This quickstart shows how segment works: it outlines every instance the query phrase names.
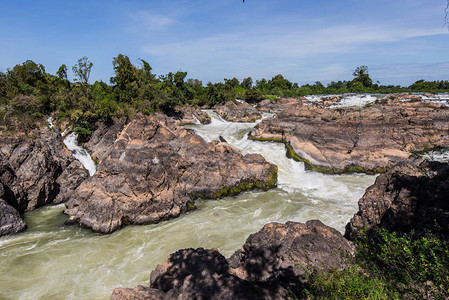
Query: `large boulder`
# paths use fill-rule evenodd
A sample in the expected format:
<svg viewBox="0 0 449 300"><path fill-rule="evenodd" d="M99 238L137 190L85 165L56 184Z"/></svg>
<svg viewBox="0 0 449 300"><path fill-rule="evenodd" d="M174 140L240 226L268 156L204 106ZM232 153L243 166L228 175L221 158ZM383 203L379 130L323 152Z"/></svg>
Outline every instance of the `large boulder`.
<svg viewBox="0 0 449 300"><path fill-rule="evenodd" d="M77 222L81 225L103 233L111 233L126 224L149 224L176 217L182 213L194 208L194 201L198 198L218 198L223 196L236 194L240 191L256 187L267 188L275 186L277 178L277 167L269 163L260 155L250 154L242 156L239 151L223 142L208 143L193 132L178 126L169 118L163 115L144 116L139 114L119 132L112 148L98 166L96 174L87 180L83 181L66 203L65 213L70 216L70 223Z"/></svg>
<svg viewBox="0 0 449 300"><path fill-rule="evenodd" d="M316 269L323 270L342 267L345 255L353 253L353 246L337 231L315 220L304 223L289 222L285 224L273 223L268 224L257 233L250 235L243 247L235 253L227 261L216 249L206 250L201 248L180 250L170 255L165 262L157 266L150 276L150 288L140 286L134 289L115 288L111 299L117 300L122 299L285 299L293 294L299 295L306 281L305 273Z"/></svg>
<svg viewBox="0 0 449 300"><path fill-rule="evenodd" d="M347 225L345 235L348 239L355 239L363 229L367 230L378 227L401 233L413 231L417 234L423 234L427 230L449 238L449 165L445 163L432 162L422 164L421 166L405 165L398 166L390 171L379 176L373 185L368 188L363 196L359 201L359 210Z"/></svg>
<svg viewBox="0 0 449 300"><path fill-rule="evenodd" d="M26 226L25 222L21 218L19 212L11 206L4 200L0 198L0 237L11 234L14 234L25 230ZM2 187L0 184L0 195L2 192Z"/></svg>
<svg viewBox="0 0 449 300"><path fill-rule="evenodd" d="M117 288L113 292L111 299L115 300L132 299L227 299L284 299L288 294L285 289L276 290L238 277L230 273L229 265L224 256L219 253L217 249L206 250L202 248L196 249L188 249L180 250L170 255L165 262L157 266L150 276L150 284L151 288L140 286L134 289Z"/></svg>
<svg viewBox="0 0 449 300"><path fill-rule="evenodd" d="M18 225L12 227L21 230L25 229L23 221L19 221L19 214L30 211L47 204L55 204L65 201L64 197L58 197L61 190L67 193L77 187L81 181L87 177L87 172L79 163L75 161L70 152L64 146L59 132L43 127L35 129L27 135L17 133L5 134L0 137L0 197L3 201L2 206L5 210L1 220L16 221Z"/></svg>
<svg viewBox="0 0 449 300"><path fill-rule="evenodd" d="M305 223L289 222L285 224L275 223L270 223L266 225L258 232L249 236L243 247L232 255L229 260L234 274L252 281L268 283L276 283L288 288L298 294L307 280L306 273L315 270L324 270L342 267L346 255L351 255L354 251L353 245L341 235L341 233L317 220L312 220Z"/></svg>
<svg viewBox="0 0 449 300"><path fill-rule="evenodd" d="M436 146L449 146L449 107L419 101L415 102L406 102L388 98L370 106L361 108L357 107L348 107L333 109L327 109L304 105L300 106L292 105L289 109L285 109L273 118L267 119L258 124L258 128L250 134L250 138L261 140L272 140L286 143L292 157L306 162L308 166L317 171L336 173L345 172L362 172L373 173L382 172L401 162L410 161L410 157L413 151Z"/></svg>
<svg viewBox="0 0 449 300"><path fill-rule="evenodd" d="M59 133L46 128L42 128L32 133L31 137L17 135L15 136L3 136L0 140L1 152L2 160L8 171L8 177L3 172L2 183L9 186L13 183L12 191L22 190L19 192L15 192L15 200L16 204L13 205L19 212L30 211L41 206L52 203L55 199L59 191L60 186L57 182L58 178L64 170L74 159L68 151L64 147Z"/></svg>

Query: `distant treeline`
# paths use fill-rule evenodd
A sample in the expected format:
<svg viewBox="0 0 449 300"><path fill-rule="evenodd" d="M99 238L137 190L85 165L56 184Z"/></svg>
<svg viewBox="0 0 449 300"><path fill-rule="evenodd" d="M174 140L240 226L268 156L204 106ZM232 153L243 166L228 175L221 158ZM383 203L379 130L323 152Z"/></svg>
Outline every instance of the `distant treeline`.
<svg viewBox="0 0 449 300"><path fill-rule="evenodd" d="M203 84L199 79L186 79L187 72L178 72L157 76L153 74L150 64L143 60L139 60L139 66L132 65L128 56L120 54L113 59L114 77L110 78L110 85L100 80L90 85L89 78L93 64L84 56L72 68L74 78L73 82L68 80L68 69L66 65L62 65L55 75L47 73L44 66L29 60L4 72L0 72L0 125L7 130L32 128L35 120L51 113L55 113L58 119L69 119L81 135L90 134L93 124L100 120L108 123L113 117L129 116L138 111L148 114L158 111L171 112L176 106L186 104L197 106L218 104L238 98L251 102L257 102L265 98L288 97L296 97L314 94L421 92L437 93L449 91L449 81L418 81L408 87L374 84L369 76L367 66L358 67L353 73L354 79L350 81L331 82L326 86L319 82L300 86L291 82L280 74L275 76L269 80L263 79L253 82L251 76L240 81L236 78L224 79L224 82Z"/></svg>

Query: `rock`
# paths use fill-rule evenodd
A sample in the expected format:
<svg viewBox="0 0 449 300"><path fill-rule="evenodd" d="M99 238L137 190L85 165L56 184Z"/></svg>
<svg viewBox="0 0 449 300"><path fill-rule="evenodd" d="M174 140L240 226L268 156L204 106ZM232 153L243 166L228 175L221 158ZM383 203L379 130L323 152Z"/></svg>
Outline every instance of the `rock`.
<svg viewBox="0 0 449 300"><path fill-rule="evenodd" d="M256 106L256 109L262 111L275 113L279 113L285 110L286 109L297 109L303 105L307 101L306 98L302 97L300 98L284 98L276 100L270 100L268 99L260 101Z"/></svg>
<svg viewBox="0 0 449 300"><path fill-rule="evenodd" d="M206 250L202 248L198 249L188 249L180 250L170 255L164 263L157 266L150 276L150 286L155 289L165 293L164 299L269 299L280 299L288 294L283 288L279 291L267 289L257 283L248 281L231 274L228 263L223 255L220 254L217 249Z"/></svg>
<svg viewBox="0 0 449 300"><path fill-rule="evenodd" d="M111 299L117 300L122 299L285 299L294 294L299 295L306 280L304 275L306 269L311 271L315 268L322 270L330 268L341 268L345 252L349 254L353 252L353 246L337 231L324 225L319 221L309 221L305 224L293 222L284 224L274 223L267 224L261 231L250 236L243 247L235 253L227 260L215 249L206 250L202 248L180 250L170 255L165 262L157 266L150 276L150 288L140 286L134 289L115 289Z"/></svg>
<svg viewBox="0 0 449 300"><path fill-rule="evenodd" d="M11 234L14 234L25 230L26 226L25 222L21 219L18 211L12 207L13 206L8 205L6 201L0 198L0 237ZM2 194L2 187L0 184L0 194Z"/></svg>
<svg viewBox="0 0 449 300"><path fill-rule="evenodd" d="M305 161L307 166L314 170L333 173L350 172L364 172L371 173L382 172L401 162L412 161L410 157L412 152L429 146L449 146L449 108L435 104L431 106L424 102L404 102L386 99L370 107L361 108L355 107L328 109L323 109L311 106L293 106L280 112L276 117L264 120L258 124L258 129L249 134L251 139L283 141L289 146L290 155L299 160Z"/></svg>
<svg viewBox="0 0 449 300"><path fill-rule="evenodd" d="M109 126L103 123L99 124L97 129L93 132L91 137L88 142L83 145L88 149L90 154L93 159L99 163L109 154L113 147L114 142L117 138L117 134L122 130L126 123L126 118L122 118L114 120Z"/></svg>
<svg viewBox="0 0 449 300"><path fill-rule="evenodd" d="M210 116L205 112L200 109L195 108L191 106L185 105L181 107L177 107L176 110L180 111L182 115L182 117L179 121L178 125L182 126L185 125L193 125L198 124L198 122L201 124L210 124L211 122Z"/></svg>
<svg viewBox="0 0 449 300"><path fill-rule="evenodd" d="M112 294L111 299L112 300L158 300L166 298L166 294L156 289L150 288L141 285L133 289L127 288L115 288Z"/></svg>
<svg viewBox="0 0 449 300"><path fill-rule="evenodd" d="M47 127L42 127L34 130L27 136L16 133L9 135L1 135L0 140L0 180L1 198L4 202L3 206L9 208L4 212L8 214L7 220L16 222L18 226L13 226L14 231L18 229L23 230L25 225L24 221L19 221L20 213L33 210L43 205L60 203L66 199L62 195L76 188L79 183L86 178L86 171L72 156L63 144L59 132L51 130ZM60 190L63 194L59 195Z"/></svg>
<svg viewBox="0 0 449 300"><path fill-rule="evenodd" d="M245 102L241 103L234 103L233 101L229 101L224 104L218 105L215 107L215 111L224 119L231 122L254 122L262 117L261 113L257 111L254 107L249 104Z"/></svg>
<svg viewBox="0 0 449 300"><path fill-rule="evenodd" d="M353 245L348 241L336 230L325 225L321 221L313 220L305 223L289 222L285 224L275 223L270 223L264 226L262 230L249 236L245 244L229 258L230 265L233 269L233 273L241 278L245 278L251 281L270 283L274 282L288 288L296 294L300 292L302 285L306 283L306 271L323 270L342 267L344 260L345 254L353 254L354 250Z"/></svg>
<svg viewBox="0 0 449 300"><path fill-rule="evenodd" d="M69 222L77 222L81 225L102 233L111 233L126 224L148 224L171 218L177 217L182 213L194 208L194 201L198 198L218 198L223 196L236 194L243 190L257 187L266 188L275 186L277 177L277 167L269 163L260 155L249 154L242 156L239 151L222 142L207 143L195 133L178 126L169 118L162 115L144 116L140 114L130 122L119 132L111 150L98 166L94 176L82 182L66 203L65 213L70 216Z"/></svg>
<svg viewBox="0 0 449 300"><path fill-rule="evenodd" d="M89 172L84 167L79 160L73 160L64 170L61 174L56 181L60 188L59 192L56 197L52 204L58 204L66 202L70 197L70 196L81 183L89 177Z"/></svg>
<svg viewBox="0 0 449 300"><path fill-rule="evenodd" d="M413 231L417 234L422 234L427 229L433 233L442 235L449 239L449 165L445 163L432 162L422 164L421 166L401 165L378 177L373 185L368 188L363 196L359 201L359 210L346 226L345 236L350 239L355 239L363 228L369 229L375 227L379 227L402 233Z"/></svg>
<svg viewBox="0 0 449 300"><path fill-rule="evenodd" d="M14 188L11 188L15 195L17 206L13 205L20 213L33 210L38 207L52 203L55 199L59 191L59 185L56 181L64 170L74 159L70 154L66 152L58 132L49 130L48 128L42 128L33 133L34 138L19 136L5 136L0 139L0 145L2 149L1 154L11 173L14 178ZM17 191L21 188L22 192ZM6 183L8 186L12 183ZM1 182L5 185L5 181Z"/></svg>
<svg viewBox="0 0 449 300"><path fill-rule="evenodd" d="M0 155L0 198L4 200L8 204L13 207L17 210L22 208L22 212L25 210L27 201L26 195L24 191L22 186L17 178L14 171L11 167L9 163L1 153Z"/></svg>

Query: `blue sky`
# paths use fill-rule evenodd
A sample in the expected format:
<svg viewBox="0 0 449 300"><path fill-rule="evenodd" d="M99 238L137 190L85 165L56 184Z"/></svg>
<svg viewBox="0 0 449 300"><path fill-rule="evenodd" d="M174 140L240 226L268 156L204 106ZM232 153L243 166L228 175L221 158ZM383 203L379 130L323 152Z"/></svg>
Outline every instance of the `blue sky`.
<svg viewBox="0 0 449 300"><path fill-rule="evenodd" d="M101 80L109 83L109 79L113 74L112 59L120 53L128 55L133 63L138 64L138 57L148 61L156 74L165 74L171 71L188 71L188 78L199 78L204 84L210 81L215 82L234 77L241 79L250 76L254 79L269 78L280 73L290 80L301 84L319 81L327 83L333 80L351 80L354 68L366 64L374 81L378 80L383 84L408 85L419 79L434 80L449 80L449 30L444 25L445 0L327 0L305 1L281 0L222 0L122 1L118 0L100 1L44 1L0 0L0 71L30 59L45 65L47 71L54 74L62 63L72 67L80 57L87 56L94 64L90 81Z"/></svg>

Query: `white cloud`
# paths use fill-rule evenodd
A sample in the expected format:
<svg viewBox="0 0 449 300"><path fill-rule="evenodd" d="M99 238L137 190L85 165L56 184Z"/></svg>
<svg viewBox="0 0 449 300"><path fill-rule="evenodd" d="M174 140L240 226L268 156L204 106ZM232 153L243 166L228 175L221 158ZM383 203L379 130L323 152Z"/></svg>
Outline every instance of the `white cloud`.
<svg viewBox="0 0 449 300"><path fill-rule="evenodd" d="M172 18L151 13L147 11L137 11L139 12L129 13L128 15L130 19L131 19L133 23L133 27L148 30L159 30L167 27L175 23L177 21Z"/></svg>

